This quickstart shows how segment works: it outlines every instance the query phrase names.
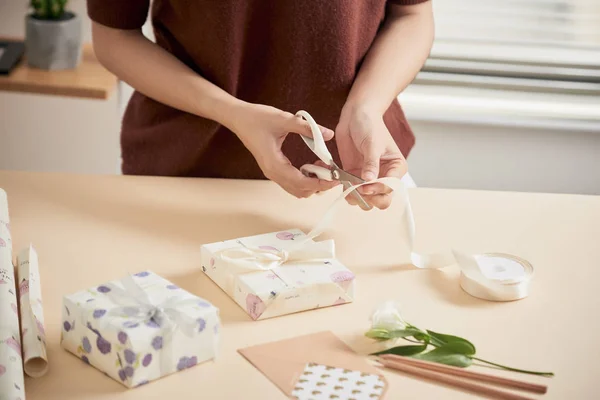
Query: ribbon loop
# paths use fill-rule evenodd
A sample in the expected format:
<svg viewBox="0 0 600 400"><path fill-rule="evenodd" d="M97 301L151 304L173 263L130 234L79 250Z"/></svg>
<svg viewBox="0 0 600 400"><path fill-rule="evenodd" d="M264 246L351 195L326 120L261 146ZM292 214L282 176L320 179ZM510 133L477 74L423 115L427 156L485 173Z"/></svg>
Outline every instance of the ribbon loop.
<svg viewBox="0 0 600 400"><path fill-rule="evenodd" d="M309 264L312 262L318 262L330 259L335 258L335 248L333 240L320 241L322 242L301 241L295 246L286 250L278 250L247 246L242 243L242 247L224 249L216 253L216 256L229 265L232 273L237 274L247 272L252 272L264 270L271 270L289 263L300 262Z"/></svg>
<svg viewBox="0 0 600 400"><path fill-rule="evenodd" d="M168 331L173 331L179 328L187 337L192 337L196 322L189 319L179 308L187 304L191 304L195 303L196 299L185 299L181 297L170 297L158 304L154 303L146 291L139 285L135 281L132 275L128 275L120 281L124 289L119 288L117 285L111 285L111 291L105 294L110 297L111 301L120 306L114 308L109 311L110 316L124 316L137 323L142 323L146 324L153 323ZM109 318L106 323L111 323Z"/></svg>

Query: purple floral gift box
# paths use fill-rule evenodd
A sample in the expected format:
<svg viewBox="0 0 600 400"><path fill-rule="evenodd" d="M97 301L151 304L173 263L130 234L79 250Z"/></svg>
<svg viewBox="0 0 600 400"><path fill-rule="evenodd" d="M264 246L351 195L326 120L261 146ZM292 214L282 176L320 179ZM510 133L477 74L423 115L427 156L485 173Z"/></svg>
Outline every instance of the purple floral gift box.
<svg viewBox="0 0 600 400"><path fill-rule="evenodd" d="M144 271L117 281L110 282L64 297L61 342L62 347L127 387L136 387L170 374L193 366L199 363L215 358L219 339L219 310L210 303L180 288L152 272Z"/></svg>
<svg viewBox="0 0 600 400"><path fill-rule="evenodd" d="M335 258L334 242L330 240L316 242L306 236L302 231L296 229L287 231L271 233L203 245L201 249L202 270L255 320L264 319L319 308L348 303L354 301L355 275Z"/></svg>

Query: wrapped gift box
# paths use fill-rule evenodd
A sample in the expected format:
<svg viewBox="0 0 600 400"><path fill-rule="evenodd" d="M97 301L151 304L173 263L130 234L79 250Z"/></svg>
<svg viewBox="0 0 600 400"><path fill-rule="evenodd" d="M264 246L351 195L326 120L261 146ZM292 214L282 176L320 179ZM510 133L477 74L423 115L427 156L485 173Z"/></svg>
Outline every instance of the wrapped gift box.
<svg viewBox="0 0 600 400"><path fill-rule="evenodd" d="M308 239L301 230L289 230L203 245L201 249L202 268L204 272L245 310L255 320L268 318L313 309L352 302L354 297L355 275L335 258L333 240L318 242Z"/></svg>
<svg viewBox="0 0 600 400"><path fill-rule="evenodd" d="M119 281L113 281L64 297L61 346L127 387L135 387L215 357L218 345L219 323L218 309L206 301L187 292L152 272L144 271Z"/></svg>

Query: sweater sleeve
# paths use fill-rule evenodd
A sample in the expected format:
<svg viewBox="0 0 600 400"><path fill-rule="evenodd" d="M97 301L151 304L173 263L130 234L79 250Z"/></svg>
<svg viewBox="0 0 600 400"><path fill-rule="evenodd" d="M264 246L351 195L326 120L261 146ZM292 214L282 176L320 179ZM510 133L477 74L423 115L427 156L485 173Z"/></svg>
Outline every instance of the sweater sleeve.
<svg viewBox="0 0 600 400"><path fill-rule="evenodd" d="M88 14L91 20L105 26L117 29L138 29L142 27L147 19L150 2L150 0L87 0L87 4Z"/></svg>

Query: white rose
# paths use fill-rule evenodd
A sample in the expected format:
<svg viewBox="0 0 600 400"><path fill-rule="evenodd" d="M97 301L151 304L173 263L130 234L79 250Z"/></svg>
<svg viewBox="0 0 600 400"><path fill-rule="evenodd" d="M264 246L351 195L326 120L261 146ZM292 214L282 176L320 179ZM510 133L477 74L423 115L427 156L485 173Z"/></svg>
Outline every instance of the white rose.
<svg viewBox="0 0 600 400"><path fill-rule="evenodd" d="M402 319L397 303L391 301L387 301L379 306L374 312L371 318L372 325L372 329L381 329L389 331L400 330L405 330L408 324Z"/></svg>

